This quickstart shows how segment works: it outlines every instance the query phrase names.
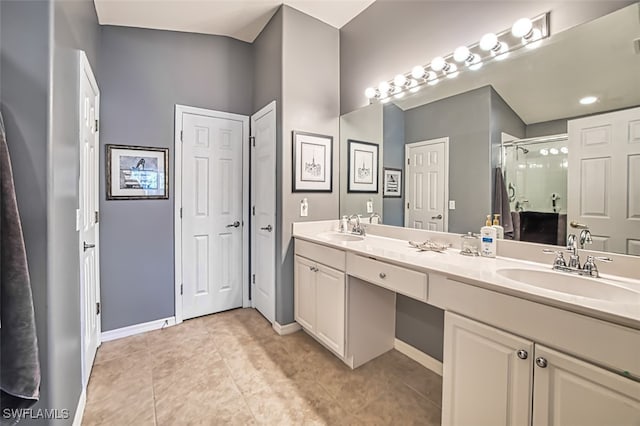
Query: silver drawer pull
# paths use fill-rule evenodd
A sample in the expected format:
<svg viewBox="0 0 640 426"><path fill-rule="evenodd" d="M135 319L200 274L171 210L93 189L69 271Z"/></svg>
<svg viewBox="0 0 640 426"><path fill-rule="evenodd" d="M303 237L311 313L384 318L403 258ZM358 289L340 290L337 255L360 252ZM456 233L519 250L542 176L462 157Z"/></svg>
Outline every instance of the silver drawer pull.
<svg viewBox="0 0 640 426"><path fill-rule="evenodd" d="M386 278L386 273L382 272L380 274L379 272L379 277L382 279Z"/></svg>

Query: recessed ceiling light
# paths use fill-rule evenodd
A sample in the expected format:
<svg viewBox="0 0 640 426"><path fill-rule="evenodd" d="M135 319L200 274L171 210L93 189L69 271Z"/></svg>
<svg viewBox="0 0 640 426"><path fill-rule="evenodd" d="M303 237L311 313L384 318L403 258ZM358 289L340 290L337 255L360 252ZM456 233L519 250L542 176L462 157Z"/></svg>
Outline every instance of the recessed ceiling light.
<svg viewBox="0 0 640 426"><path fill-rule="evenodd" d="M580 104L585 105L589 105L595 103L598 99L597 97L593 96L588 96L581 98L579 101Z"/></svg>
<svg viewBox="0 0 640 426"><path fill-rule="evenodd" d="M539 153L544 156L547 156L549 154L549 150L544 148L542 149L540 149Z"/></svg>

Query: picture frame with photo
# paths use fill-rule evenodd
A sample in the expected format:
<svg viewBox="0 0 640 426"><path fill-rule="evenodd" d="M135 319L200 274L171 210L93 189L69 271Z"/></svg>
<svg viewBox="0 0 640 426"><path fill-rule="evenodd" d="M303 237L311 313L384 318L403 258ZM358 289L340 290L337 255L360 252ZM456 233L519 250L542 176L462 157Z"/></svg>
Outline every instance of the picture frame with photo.
<svg viewBox="0 0 640 426"><path fill-rule="evenodd" d="M378 156L379 148L378 144L348 139L348 183L347 192L372 193L378 193Z"/></svg>
<svg viewBox="0 0 640 426"><path fill-rule="evenodd" d="M163 148L107 144L106 149L106 200L142 200L169 199L169 178L168 174L169 156L169 148Z"/></svg>
<svg viewBox="0 0 640 426"><path fill-rule="evenodd" d="M384 168L383 175L383 197L388 198L402 198L402 169L392 168Z"/></svg>
<svg viewBox="0 0 640 426"><path fill-rule="evenodd" d="M292 131L293 144L292 173L292 192L332 192L333 172L333 158L332 154L333 144L333 137L331 136L298 131Z"/></svg>

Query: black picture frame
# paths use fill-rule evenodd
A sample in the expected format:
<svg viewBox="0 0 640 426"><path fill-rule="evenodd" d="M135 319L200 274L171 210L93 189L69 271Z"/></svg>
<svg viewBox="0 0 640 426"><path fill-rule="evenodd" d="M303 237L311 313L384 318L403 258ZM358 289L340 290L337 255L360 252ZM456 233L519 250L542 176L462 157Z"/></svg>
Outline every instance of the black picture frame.
<svg viewBox="0 0 640 426"><path fill-rule="evenodd" d="M105 165L106 183L106 200L164 200L169 199L169 148L163 148L127 145L106 144L105 148L106 154ZM122 165L123 158L132 158L139 158L135 167L131 167L130 170L135 171L138 176L129 177L132 183L129 187L123 187L121 179L127 179L121 175L130 168L123 170ZM143 180L154 174L154 184L156 188L150 187L146 188ZM156 167L145 170L145 164L151 160L157 160ZM115 174L113 169L114 165L118 167Z"/></svg>
<svg viewBox="0 0 640 426"><path fill-rule="evenodd" d="M348 139L347 158L347 177L348 181L347 190L348 193L379 193L379 145L375 143L356 140ZM362 167L358 167L354 162L363 162ZM367 182L369 176L372 182ZM368 160L369 153L372 158ZM366 167L369 166L368 173Z"/></svg>
<svg viewBox="0 0 640 426"><path fill-rule="evenodd" d="M333 136L293 130L292 133L292 192L298 193L302 192L325 193L333 193ZM305 162L311 155L311 162Z"/></svg>
<svg viewBox="0 0 640 426"><path fill-rule="evenodd" d="M383 198L402 198L403 184L403 169L386 167L383 170ZM398 176L398 181L394 183L397 185L397 191L391 192L392 187L390 181L388 180L390 175L394 174ZM388 174L387 172L393 172Z"/></svg>

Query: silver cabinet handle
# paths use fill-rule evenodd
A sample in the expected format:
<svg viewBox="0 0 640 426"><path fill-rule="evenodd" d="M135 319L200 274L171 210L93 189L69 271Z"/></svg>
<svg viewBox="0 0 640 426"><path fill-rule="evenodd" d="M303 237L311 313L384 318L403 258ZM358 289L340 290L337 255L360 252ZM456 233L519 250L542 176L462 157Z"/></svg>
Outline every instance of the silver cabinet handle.
<svg viewBox="0 0 640 426"><path fill-rule="evenodd" d="M525 350L521 350L523 349L519 350L518 349L517 354L518 358L525 360L528 358L528 352Z"/></svg>
<svg viewBox="0 0 640 426"><path fill-rule="evenodd" d="M269 232L272 232L273 228L271 225L267 225L269 226L259 228L262 230L265 230Z"/></svg>
<svg viewBox="0 0 640 426"><path fill-rule="evenodd" d="M386 273L382 272L380 274L379 272L379 277L382 279L386 278Z"/></svg>
<svg viewBox="0 0 640 426"><path fill-rule="evenodd" d="M546 359L542 357L538 357L537 359L536 357L536 363L538 367L542 368L546 368L548 364L547 360Z"/></svg>
<svg viewBox="0 0 640 426"><path fill-rule="evenodd" d="M318 268L314 266L310 266L310 270L313 272L317 272L319 270Z"/></svg>
<svg viewBox="0 0 640 426"><path fill-rule="evenodd" d="M239 221L235 221L234 223L227 225L226 224L226 228L236 227L234 228L236 228L240 226L240 222Z"/></svg>
<svg viewBox="0 0 640 426"><path fill-rule="evenodd" d="M442 214L440 214L436 216L432 216L432 219L436 219L441 220L443 218Z"/></svg>
<svg viewBox="0 0 640 426"><path fill-rule="evenodd" d="M95 244L88 244L87 242L83 242L83 251L88 251L86 250L91 249L95 248Z"/></svg>

